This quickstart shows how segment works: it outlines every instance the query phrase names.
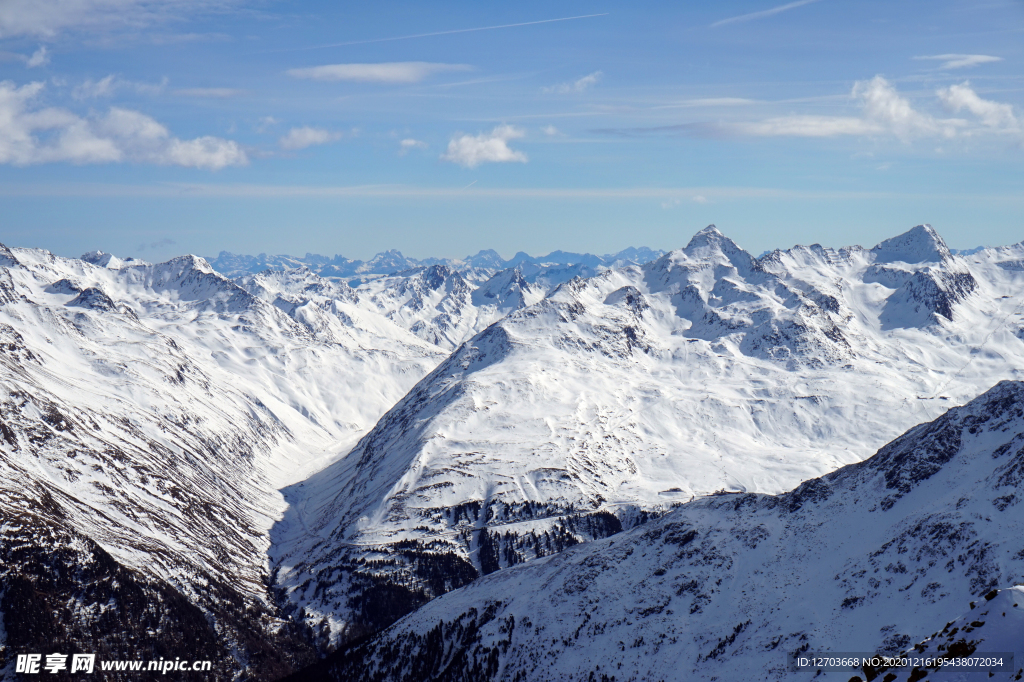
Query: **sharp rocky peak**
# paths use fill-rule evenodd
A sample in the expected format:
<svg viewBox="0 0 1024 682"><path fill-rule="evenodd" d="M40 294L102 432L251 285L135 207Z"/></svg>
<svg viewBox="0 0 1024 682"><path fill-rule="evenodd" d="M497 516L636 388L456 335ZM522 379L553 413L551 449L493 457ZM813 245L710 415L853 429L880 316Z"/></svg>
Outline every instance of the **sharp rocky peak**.
<svg viewBox="0 0 1024 682"><path fill-rule="evenodd" d="M217 273L205 259L196 255L188 254L189 255L178 256L160 264L156 264L154 268L162 270L177 272L179 276L193 271L197 271L204 274L216 274L218 278L230 281Z"/></svg>
<svg viewBox="0 0 1024 682"><path fill-rule="evenodd" d="M951 253L941 236L929 224L923 224L914 227L910 230L900 235L883 241L871 249L871 253L875 255L875 263L895 262L899 261L909 263L936 262L944 262L952 258Z"/></svg>
<svg viewBox="0 0 1024 682"><path fill-rule="evenodd" d="M451 280L456 287L466 285L461 275L450 267L443 264L434 264L424 269L422 273L422 278L425 285L432 290L436 290L444 286L447 281Z"/></svg>
<svg viewBox="0 0 1024 682"><path fill-rule="evenodd" d="M16 258L6 245L0 243L0 267L17 267L21 265L20 261Z"/></svg>
<svg viewBox="0 0 1024 682"><path fill-rule="evenodd" d="M705 260L719 255L723 256L738 268L744 271L749 271L754 265L754 258L718 229L715 225L711 224L694 235L682 251L692 259Z"/></svg>
<svg viewBox="0 0 1024 682"><path fill-rule="evenodd" d="M743 251L740 247L728 237L721 232L713 223L699 231L693 236L684 249L688 253L702 249L708 248L723 251Z"/></svg>

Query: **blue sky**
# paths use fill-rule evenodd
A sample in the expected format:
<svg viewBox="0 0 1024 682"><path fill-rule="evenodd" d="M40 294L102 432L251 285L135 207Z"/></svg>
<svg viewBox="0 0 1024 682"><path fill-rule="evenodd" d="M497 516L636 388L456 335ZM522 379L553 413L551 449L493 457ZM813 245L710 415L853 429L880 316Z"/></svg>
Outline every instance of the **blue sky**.
<svg viewBox="0 0 1024 682"><path fill-rule="evenodd" d="M483 248L541 254L556 249L605 253L636 245L673 249L711 222L752 252L801 243L870 245L921 222L931 223L954 248L1018 242L1024 231L1024 1L771 1L707 3L561 2L557 3L381 2L346 8L339 3L220 0L5 0L0 3L0 242L74 255L93 249L157 260L184 252L319 253L365 258L390 247L414 256L463 256Z"/></svg>

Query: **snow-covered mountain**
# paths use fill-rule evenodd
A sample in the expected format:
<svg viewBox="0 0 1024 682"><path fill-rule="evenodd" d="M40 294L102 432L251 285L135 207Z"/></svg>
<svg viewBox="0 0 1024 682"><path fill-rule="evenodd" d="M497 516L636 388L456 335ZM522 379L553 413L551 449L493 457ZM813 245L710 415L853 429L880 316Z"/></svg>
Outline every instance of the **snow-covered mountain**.
<svg viewBox="0 0 1024 682"><path fill-rule="evenodd" d="M642 527L571 549L483 577L468 586L440 597L367 641L345 648L303 675L304 680L699 680L816 680L816 670L789 671L793 652L910 652L918 656L1010 652L1016 657L1013 671L977 676L997 680L1020 680L1024 666L1024 590L1015 586L1024 581L1024 507L1017 493L1024 478L1024 383L1005 381L969 403L905 433L865 462L849 465L778 496L748 493L716 495L691 502ZM874 671L879 680L921 680L920 670ZM928 680L975 679L945 672L926 671ZM853 679L849 673L825 675L825 679Z"/></svg>
<svg viewBox="0 0 1024 682"><path fill-rule="evenodd" d="M374 326L373 320L387 319L387 329L377 331L386 335L391 327L396 326L445 351L450 351L509 312L523 308L542 299L545 293L538 286L527 283L518 269L501 270L476 287L466 281L461 274L445 265L432 265L374 279L354 289L342 280L323 278L305 267L283 270L267 270L258 274L239 277L234 280L243 289L285 311L311 328L329 334L343 333L355 324L363 331ZM340 326L327 323L332 316L340 318Z"/></svg>
<svg viewBox="0 0 1024 682"><path fill-rule="evenodd" d="M319 633L325 646L353 637L476 577L635 525L682 502L718 491L780 493L804 481L865 458L902 431L978 394L998 379L1023 376L1022 307L1024 244L954 257L931 227L921 226L871 249L798 247L753 258L712 226L700 232L686 246L642 267L627 267L564 283L539 303L514 311L464 344L388 412L345 458L284 492L292 505L274 532L273 561L277 583L294 612ZM385 598L391 610L372 607Z"/></svg>
<svg viewBox="0 0 1024 682"><path fill-rule="evenodd" d="M360 287L359 292L376 306L376 310L392 321L423 339L448 350L453 350L465 341L514 310L519 310L539 301L544 297L544 290L527 282L519 269L511 268L499 271L475 287L464 279L460 273L445 265L432 265L373 280Z"/></svg>
<svg viewBox="0 0 1024 682"><path fill-rule="evenodd" d="M258 297L216 273L203 259L188 255L155 265L100 257L83 260L59 258L40 250L0 248L0 617L0 678L7 679L13 651L50 651L55 645L122 658L182 656L184 646L215 662L225 680L236 670L271 679L307 661L312 652L304 637L280 613L268 588L268 532L286 505L278 490L333 460L446 355L372 311L354 309L344 288L323 289L314 302L292 308L271 297L271 281Z"/></svg>
<svg viewBox="0 0 1024 682"><path fill-rule="evenodd" d="M381 276L438 265L444 266L458 273L471 284L478 284L501 270L518 268L531 283L539 280L549 288L574 276L589 276L607 268L644 264L661 256L665 252L644 247L630 247L615 254L598 255L560 251L536 257L520 252L507 261L494 250L482 250L475 255L463 259L433 258L417 259L404 256L400 251L392 249L378 254L368 261L354 260L338 255L331 257L308 253L303 257L260 254L256 256L235 254L225 251L208 260L213 268L226 276L234 278L267 270L285 270L305 267L324 277L352 280L359 283ZM95 251L94 257L110 256Z"/></svg>
<svg viewBox="0 0 1024 682"><path fill-rule="evenodd" d="M732 528L726 500L750 500L741 513L773 515L772 496L865 458L899 433L1024 372L1024 244L952 253L932 229L923 225L873 248L796 247L754 258L711 226L681 249L663 255L635 249L608 258L556 252L545 260L483 252L458 263L412 261L388 251L358 272L342 261L320 257L261 263L254 274L239 266L232 281L195 255L156 264L94 252L76 261L37 250L0 248L0 675L9 674L13 653L54 646L124 658L179 656L184 647L214 661L223 675L275 678L354 638L372 635L422 606L425 619L442 613L429 601L492 574L545 571L570 559L543 559L585 542L604 553L628 536L637 542L677 517ZM910 621L885 621L898 643L925 640ZM882 604L861 587L868 578L842 574L867 604ZM719 589L703 585L675 596L693 600ZM718 544L685 561L715 563ZM454 594L435 603L465 607ZM947 620L962 613L948 598Z"/></svg>

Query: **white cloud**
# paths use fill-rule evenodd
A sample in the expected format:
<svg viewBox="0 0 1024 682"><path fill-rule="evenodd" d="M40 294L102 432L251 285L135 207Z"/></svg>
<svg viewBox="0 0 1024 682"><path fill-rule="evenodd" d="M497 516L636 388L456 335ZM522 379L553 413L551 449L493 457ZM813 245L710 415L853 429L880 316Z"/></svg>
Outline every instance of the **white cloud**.
<svg viewBox="0 0 1024 682"><path fill-rule="evenodd" d="M279 144L283 149L290 150L297 150L316 145L327 144L341 139L342 134L338 132L333 132L325 129L309 127L302 127L292 128L287 134L280 138Z"/></svg>
<svg viewBox="0 0 1024 682"><path fill-rule="evenodd" d="M558 128L552 125L548 125L541 129L544 134L548 136L557 136L561 134Z"/></svg>
<svg viewBox="0 0 1024 682"><path fill-rule="evenodd" d="M944 62L937 68L944 69L951 69L971 67L986 63L1002 61L1002 57L987 55L955 54L941 54L943 55L921 56L912 57L916 60L936 60Z"/></svg>
<svg viewBox="0 0 1024 682"><path fill-rule="evenodd" d="M829 137L845 135L892 135L904 140L927 136L954 137L967 123L959 119L938 119L914 109L909 100L899 94L889 82L880 75L870 80L857 82L853 87L852 96L861 101L863 115L842 117L832 116L796 115L769 119L762 121L736 124L724 127L724 131L750 135L765 136Z"/></svg>
<svg viewBox="0 0 1024 682"><path fill-rule="evenodd" d="M247 165L248 159L244 151L236 142L210 136L204 136L190 140L171 139L162 155L155 160L159 163L171 164L189 167L217 170L229 166Z"/></svg>
<svg viewBox="0 0 1024 682"><path fill-rule="evenodd" d="M518 128L508 125L496 126L490 133L484 133L474 136L466 134L451 139L446 152L440 158L472 169L481 163L494 162L514 162L527 163L527 158L524 153L509 148L508 141L524 137L525 132Z"/></svg>
<svg viewBox="0 0 1024 682"><path fill-rule="evenodd" d="M115 91L120 86L115 76L111 74L102 79L95 81L88 79L74 89L71 96L76 99L91 99L113 95Z"/></svg>
<svg viewBox="0 0 1024 682"><path fill-rule="evenodd" d="M407 138L400 141L400 149L399 154L404 155L413 149L426 149L429 145L425 142L411 138Z"/></svg>
<svg viewBox="0 0 1024 682"><path fill-rule="evenodd" d="M113 96L117 90L129 89L141 94L159 94L166 87L168 80L166 76L159 85L149 84L124 80L113 74L111 74L97 81L87 79L73 89L71 94L74 99L82 100Z"/></svg>
<svg viewBox="0 0 1024 682"><path fill-rule="evenodd" d="M472 70L469 65L422 62L390 62L388 63L356 63L325 65L313 67L289 69L286 74L296 78L326 81L347 81L403 84L419 82L436 73Z"/></svg>
<svg viewBox="0 0 1024 682"><path fill-rule="evenodd" d="M209 87L207 88L183 88L174 90L173 94L188 97L213 98L228 98L241 95L246 92L240 89L226 88Z"/></svg>
<svg viewBox="0 0 1024 682"><path fill-rule="evenodd" d="M732 23L749 21L768 17L818 1L819 0L797 0L797 1L778 6L765 10L732 17L718 21L712 24L711 27L716 27Z"/></svg>
<svg viewBox="0 0 1024 682"><path fill-rule="evenodd" d="M3 0L0 4L0 38L19 36L33 36L52 37L63 31L70 29L138 28L204 11L222 10L236 3L232 0Z"/></svg>
<svg viewBox="0 0 1024 682"><path fill-rule="evenodd" d="M46 65L50 63L50 57L47 49L45 46L41 46L26 60L26 66L29 68L34 68Z"/></svg>
<svg viewBox="0 0 1024 682"><path fill-rule="evenodd" d="M673 209L681 205L682 199L678 197L674 197L665 201L661 202L661 208L668 210ZM696 194L688 198L694 203L701 204L706 204L710 202L706 197L700 194Z"/></svg>
<svg viewBox="0 0 1024 682"><path fill-rule="evenodd" d="M56 162L68 162L78 164L123 162L130 161L201 168L214 170L233 165L245 165L249 161L243 149L235 142L213 137L202 137L191 140L181 140L172 136L162 124L140 112L113 107L103 116L81 117L65 109L55 108L33 108L32 103L46 86L39 81L18 87L9 80L0 83L0 163L20 166Z"/></svg>
<svg viewBox="0 0 1024 682"><path fill-rule="evenodd" d="M939 121L928 115L916 111L907 99L899 95L893 86L882 76L875 76L872 80L856 82L852 92L853 96L862 100L865 120L874 125L903 139L923 135L941 134L946 137L953 137L959 121Z"/></svg>
<svg viewBox="0 0 1024 682"><path fill-rule="evenodd" d="M979 118L984 125L990 128L1000 129L1012 132L1018 132L1020 127L1011 105L983 99L978 96L966 81L965 83L938 90L936 94L945 106L956 114L965 109Z"/></svg>
<svg viewBox="0 0 1024 682"><path fill-rule="evenodd" d="M603 72L596 71L570 83L564 83L554 86L542 88L543 92L564 94L575 93L582 93L597 83L603 76Z"/></svg>
<svg viewBox="0 0 1024 682"><path fill-rule="evenodd" d="M686 124L668 129L692 130L698 133L711 135L734 134L761 136L832 137L847 135L866 136L893 136L904 141L923 138L949 139L976 136L987 132L1021 134L1021 124L1011 105L980 98L967 82L937 90L936 95L946 109L956 114L965 111L977 118L976 122L962 118L940 118L918 110L883 77L877 75L874 79L856 82L850 95L860 102L862 109L860 116L793 115L750 122L727 124Z"/></svg>
<svg viewBox="0 0 1024 682"><path fill-rule="evenodd" d="M265 133L269 131L269 129L280 122L272 116L266 116L260 118L254 128L259 133Z"/></svg>
<svg viewBox="0 0 1024 682"><path fill-rule="evenodd" d="M839 135L852 135L875 134L883 132L881 127L861 118L807 115L793 115L782 117L772 118L761 121L740 123L730 126L725 130L747 135L760 136L832 137Z"/></svg>

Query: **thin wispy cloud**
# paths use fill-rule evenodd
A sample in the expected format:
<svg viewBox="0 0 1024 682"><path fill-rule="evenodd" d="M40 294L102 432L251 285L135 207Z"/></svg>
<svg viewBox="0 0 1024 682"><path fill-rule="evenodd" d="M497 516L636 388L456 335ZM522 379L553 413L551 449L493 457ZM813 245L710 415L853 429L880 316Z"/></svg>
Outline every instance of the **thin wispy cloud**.
<svg viewBox="0 0 1024 682"><path fill-rule="evenodd" d="M189 43L216 42L227 42L231 40L231 35L224 33L213 32L205 33L191 32L187 33L148 34L145 39L151 44L156 45L177 45Z"/></svg>
<svg viewBox="0 0 1024 682"><path fill-rule="evenodd" d="M681 205L683 201L683 199L679 197L675 197L661 203L661 208L666 209L666 210L675 208ZM689 198L689 200L695 203L703 205L708 203L709 201L705 196L698 194Z"/></svg>
<svg viewBox="0 0 1024 682"><path fill-rule="evenodd" d="M400 147L399 154L404 155L414 149L425 149L429 146L426 142L414 139L415 138L405 138L400 141Z"/></svg>
<svg viewBox="0 0 1024 682"><path fill-rule="evenodd" d="M207 88L182 88L173 90L173 94L186 97L207 98L229 98L238 96L245 94L246 90L231 88L205 87Z"/></svg>
<svg viewBox="0 0 1024 682"><path fill-rule="evenodd" d="M239 4L239 0L63 0L59 2L35 0L3 0L0 4L0 38L23 36L53 37L67 30L82 29L94 30L124 28L135 29L204 12L217 11Z"/></svg>
<svg viewBox="0 0 1024 682"><path fill-rule="evenodd" d="M97 81L88 79L74 89L71 95L76 99L90 99L107 96L111 96L119 86L115 75L109 75Z"/></svg>
<svg viewBox="0 0 1024 682"><path fill-rule="evenodd" d="M1002 57L989 55L969 54L941 54L943 55L921 56L916 56L912 58L916 60L931 60L944 62L937 68L942 69L950 69L967 68L987 63L1002 61Z"/></svg>
<svg viewBox="0 0 1024 682"><path fill-rule="evenodd" d="M757 104L757 100L743 98L724 97L720 98L698 98L676 102L669 104L652 107L652 109L693 108L708 107L731 106L742 106L746 105Z"/></svg>
<svg viewBox="0 0 1024 682"><path fill-rule="evenodd" d="M248 158L244 150L234 141L208 136L185 140L172 136L166 127L143 113L112 106L104 115L95 114L84 118L64 108L37 108L34 103L46 86L39 81L19 87L8 81L0 82L0 163L21 166L60 162L79 165L130 162L150 163L216 170L229 166L247 165Z"/></svg>
<svg viewBox="0 0 1024 682"><path fill-rule="evenodd" d="M342 42L328 44L271 50L270 52L282 52L312 50L316 49L387 42L438 36L513 28L607 16L610 13L600 13L551 19L481 27L465 28L401 36Z"/></svg>
<svg viewBox="0 0 1024 682"><path fill-rule="evenodd" d="M797 0L797 1L778 6L765 10L732 17L715 22L710 25L712 28L733 23L750 21L768 17L819 1L820 0Z"/></svg>
<svg viewBox="0 0 1024 682"><path fill-rule="evenodd" d="M139 252L144 252L147 248L152 249L156 249L176 245L176 242L172 239L168 238L164 238L153 242L140 244L136 249Z"/></svg>
<svg viewBox="0 0 1024 682"><path fill-rule="evenodd" d="M41 46L26 60L26 66L29 68L35 68L44 66L50 63L50 57L46 46Z"/></svg>
<svg viewBox="0 0 1024 682"><path fill-rule="evenodd" d="M160 94L169 82L166 77L158 84L136 82L123 79L111 73L110 75L98 80L87 79L73 89L71 94L74 99L81 100L94 99L113 96L118 90L128 89L140 94Z"/></svg>
<svg viewBox="0 0 1024 682"><path fill-rule="evenodd" d="M255 131L259 133L266 133L274 126L280 122L272 116L265 116L260 118L259 118L254 128Z"/></svg>
<svg viewBox="0 0 1024 682"><path fill-rule="evenodd" d="M471 66L463 64L455 64L420 62L387 62L385 63L349 63L290 69L286 73L294 78L324 81L338 81L369 82L395 84L404 84L417 83L437 73L472 70Z"/></svg>
<svg viewBox="0 0 1024 682"><path fill-rule="evenodd" d="M935 97L952 113L966 112L976 117L974 121L963 118L939 118L918 109L881 75L872 79L856 82L849 96L860 104L860 115L836 116L797 114L752 121L730 122L690 122L673 125L644 128L603 129L594 132L624 136L677 134L713 138L733 137L737 136L827 138L846 136L893 137L905 142L927 138L952 139L994 133L1020 135L1020 123L1011 105L983 99L966 83L938 90Z"/></svg>
<svg viewBox="0 0 1024 682"><path fill-rule="evenodd" d="M282 149L294 151L317 145L327 144L342 139L342 133L319 128L307 127L293 128L285 135L278 140Z"/></svg>
<svg viewBox="0 0 1024 682"><path fill-rule="evenodd" d="M740 134L762 136L829 137L847 135L874 135L891 134L904 140L924 135L939 135L952 138L959 121L939 121L927 114L917 111L905 97L901 96L885 78L877 76L868 81L860 81L855 84L851 95L862 103L862 115L858 117L812 116L791 116L775 118L757 122L736 124L734 129Z"/></svg>
<svg viewBox="0 0 1024 682"><path fill-rule="evenodd" d="M447 151L439 158L469 168L473 168L483 163L495 163L512 162L527 163L526 154L508 147L508 141L524 137L525 133L522 129L508 125L499 125L488 133L482 133L474 136L466 134L456 136L450 140Z"/></svg>
<svg viewBox="0 0 1024 682"><path fill-rule="evenodd" d="M587 90L596 84L603 78L603 71L595 71L574 81L553 86L541 88L543 92L564 94L581 93Z"/></svg>

